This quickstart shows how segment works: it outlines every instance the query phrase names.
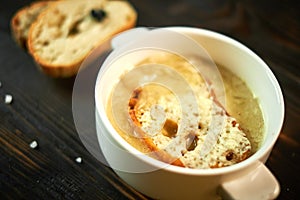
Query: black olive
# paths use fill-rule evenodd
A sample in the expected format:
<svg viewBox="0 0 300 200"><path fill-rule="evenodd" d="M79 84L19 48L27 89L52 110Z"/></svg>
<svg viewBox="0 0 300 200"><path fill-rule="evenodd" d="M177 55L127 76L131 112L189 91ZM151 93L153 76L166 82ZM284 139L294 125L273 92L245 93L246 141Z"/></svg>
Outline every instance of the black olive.
<svg viewBox="0 0 300 200"><path fill-rule="evenodd" d="M98 21L104 20L102 19L106 17L106 12L104 10L100 9L92 9L91 12L91 16Z"/></svg>
<svg viewBox="0 0 300 200"><path fill-rule="evenodd" d="M175 137L176 134L178 129L178 124L172 120L171 119L167 119L165 122L164 126L163 127L162 134L166 136L172 138L170 137Z"/></svg>
<svg viewBox="0 0 300 200"><path fill-rule="evenodd" d="M190 133L187 137L187 146L188 144L187 149L188 151L192 151L196 148L198 144L198 140L199 140L197 136L193 133Z"/></svg>
<svg viewBox="0 0 300 200"><path fill-rule="evenodd" d="M226 158L226 160L231 161L235 156L234 152L229 150L230 151L227 151L225 156Z"/></svg>

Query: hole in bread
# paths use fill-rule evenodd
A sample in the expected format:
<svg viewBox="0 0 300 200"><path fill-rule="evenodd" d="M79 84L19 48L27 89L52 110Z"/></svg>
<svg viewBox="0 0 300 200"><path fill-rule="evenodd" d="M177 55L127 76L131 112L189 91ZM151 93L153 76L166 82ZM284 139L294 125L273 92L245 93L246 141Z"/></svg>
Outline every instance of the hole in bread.
<svg viewBox="0 0 300 200"><path fill-rule="evenodd" d="M49 45L49 41L43 41L42 45L44 46L48 46Z"/></svg>
<svg viewBox="0 0 300 200"><path fill-rule="evenodd" d="M203 126L201 122L199 123L198 124L198 129L202 129L202 125Z"/></svg>
<svg viewBox="0 0 300 200"><path fill-rule="evenodd" d="M70 26L68 34L69 37L73 36L79 33L80 31L79 32L79 27L80 23L84 20L82 19L80 19L76 21Z"/></svg>
<svg viewBox="0 0 300 200"><path fill-rule="evenodd" d="M199 113L194 113L192 114L196 117L199 117Z"/></svg>

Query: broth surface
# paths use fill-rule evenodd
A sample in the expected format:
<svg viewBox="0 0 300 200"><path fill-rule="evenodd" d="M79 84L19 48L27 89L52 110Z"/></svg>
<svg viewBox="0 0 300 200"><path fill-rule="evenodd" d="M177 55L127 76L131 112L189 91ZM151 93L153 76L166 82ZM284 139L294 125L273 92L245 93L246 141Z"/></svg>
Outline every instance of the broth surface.
<svg viewBox="0 0 300 200"><path fill-rule="evenodd" d="M251 154L255 153L259 148L264 138L264 122L258 99L255 96L247 86L243 80L242 80L233 73L221 65L217 65L219 71L222 77L224 85L226 97L226 104L224 106L228 114L236 119L240 126L240 127L246 135L251 144ZM107 114L110 121L115 129L127 142L143 153L148 153L152 151L141 139L133 136L132 133L126 133L120 128L120 122L116 123L113 113L112 103L107 103ZM137 67L151 63L158 63L170 66L177 66L179 64L183 64L181 58L167 55L152 56L144 60L135 67ZM188 70L181 68L180 70L184 78L197 84L198 82L202 84L203 79L201 78L200 74L193 70ZM153 95L162 95L169 92L160 86L148 85L148 87L144 86L145 90L148 89L151 95L151 90L156 87L161 87L161 90L150 96L149 98L153 97ZM205 92L205 88L195 89L199 93ZM111 95L108 102L112 102L112 97ZM208 65L205 61L202 65ZM125 120L121 123L127 123ZM140 74L141 78L144 74ZM192 81L198 80L195 82Z"/></svg>

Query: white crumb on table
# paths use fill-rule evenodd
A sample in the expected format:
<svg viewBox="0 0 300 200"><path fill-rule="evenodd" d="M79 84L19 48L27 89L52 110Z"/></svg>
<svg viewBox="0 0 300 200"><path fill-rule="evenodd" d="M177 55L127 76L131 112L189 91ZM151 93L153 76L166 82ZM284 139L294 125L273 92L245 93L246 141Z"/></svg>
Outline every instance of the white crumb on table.
<svg viewBox="0 0 300 200"><path fill-rule="evenodd" d="M33 140L35 141L33 141L29 144L30 148L34 149L37 148L38 144L37 141Z"/></svg>
<svg viewBox="0 0 300 200"><path fill-rule="evenodd" d="M0 89L2 86L2 82L0 80Z"/></svg>
<svg viewBox="0 0 300 200"><path fill-rule="evenodd" d="M74 160L78 163L82 163L82 158L80 157L78 157Z"/></svg>
<svg viewBox="0 0 300 200"><path fill-rule="evenodd" d="M8 94L6 94L4 100L6 104L11 104L13 99L12 95Z"/></svg>

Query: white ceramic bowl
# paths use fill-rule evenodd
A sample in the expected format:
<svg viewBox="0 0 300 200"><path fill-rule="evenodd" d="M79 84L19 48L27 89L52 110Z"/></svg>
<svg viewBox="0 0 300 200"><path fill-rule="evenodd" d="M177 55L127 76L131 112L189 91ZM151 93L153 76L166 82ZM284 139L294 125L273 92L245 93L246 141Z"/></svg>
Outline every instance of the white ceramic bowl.
<svg viewBox="0 0 300 200"><path fill-rule="evenodd" d="M218 33L198 28L180 27L168 27L167 30L178 32L194 39L197 43L201 44L215 62L227 67L247 83L247 84L260 101L266 128L265 139L260 149L253 155L246 160L232 166L214 169L189 169L165 164L140 153L123 139L116 131L111 124L106 114L106 107L109 96L114 86L118 81L121 74L125 73L126 69L126 65L120 66L112 65L112 61L120 55L128 50L128 44L123 41L131 41L131 48L138 48L141 44L142 38L137 37L148 34L153 30L141 29L134 29L119 36L112 43L115 49L103 64L97 78L95 91L96 111L96 123L98 138L103 154L114 171L126 182L137 190L155 199L218 199L221 195L223 198L244 199L274 199L279 193L280 189L277 181L269 170L264 165L280 133L284 117L284 103L282 93L279 84L271 71L264 61L249 49L242 44L228 37ZM147 43L155 42L155 40L151 40Z"/></svg>

